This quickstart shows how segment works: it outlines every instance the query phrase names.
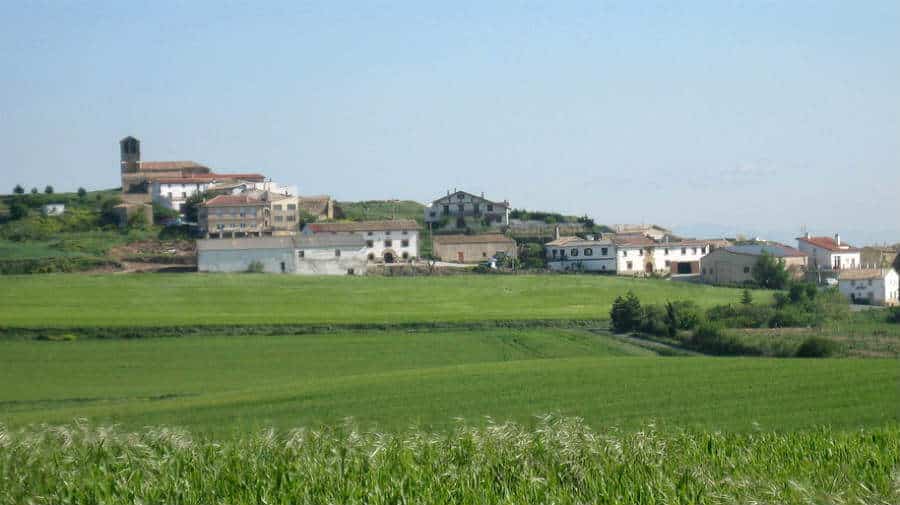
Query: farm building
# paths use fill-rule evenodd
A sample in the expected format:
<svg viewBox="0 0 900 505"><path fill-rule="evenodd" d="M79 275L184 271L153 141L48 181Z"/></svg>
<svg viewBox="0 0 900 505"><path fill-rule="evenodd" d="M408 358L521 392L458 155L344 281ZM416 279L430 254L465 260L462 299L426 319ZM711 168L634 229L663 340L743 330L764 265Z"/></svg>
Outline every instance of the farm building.
<svg viewBox="0 0 900 505"><path fill-rule="evenodd" d="M548 269L556 271L581 271L614 273L616 269L616 250L615 243L609 240L590 240L571 236L559 238L544 245Z"/></svg>
<svg viewBox="0 0 900 505"><path fill-rule="evenodd" d="M446 196L441 197L428 204L424 211L424 223L431 225L435 225L445 221L448 228L461 227L456 224L471 219L487 221L492 226L502 226L509 225L509 219L510 205L508 201L492 201L485 198L483 194L479 196L463 191L448 191Z"/></svg>
<svg viewBox="0 0 900 505"><path fill-rule="evenodd" d="M359 236L364 242L367 261L390 263L409 260L418 257L418 242L419 226L416 221L409 219L390 220L307 224L303 230L303 235L323 236L321 235Z"/></svg>
<svg viewBox="0 0 900 505"><path fill-rule="evenodd" d="M861 250L843 242L839 234L833 237L815 237L808 234L798 238L798 249L809 257L808 266L813 269L830 270L854 269L861 267Z"/></svg>
<svg viewBox="0 0 900 505"><path fill-rule="evenodd" d="M357 237L338 236L316 237L267 236L217 239L202 239L197 241L198 259L198 272L248 272L255 266L268 273L286 273L312 275L361 275L365 273L366 267L363 240Z"/></svg>
<svg viewBox="0 0 900 505"><path fill-rule="evenodd" d="M716 249L700 260L701 274L701 281L712 284L737 285L753 282L753 270L758 260L764 253L784 261L787 269L795 279L801 278L807 263L807 257L805 253L791 247L780 244L761 244L735 245Z"/></svg>
<svg viewBox="0 0 900 505"><path fill-rule="evenodd" d="M65 205L62 203L50 203L42 206L42 214L45 216L57 216L65 214Z"/></svg>
<svg viewBox="0 0 900 505"><path fill-rule="evenodd" d="M663 240L657 240L642 234L616 234L615 239L617 263L616 268L617 273L621 275L650 274L654 273L691 274L700 274L700 259L712 250L709 241L695 240L684 240L670 241L667 235Z"/></svg>
<svg viewBox="0 0 900 505"><path fill-rule="evenodd" d="M504 255L513 258L517 258L517 246L514 240L502 234L484 234L480 235L434 235L433 240L433 255L442 261L464 263L476 263L488 260L490 258Z"/></svg>
<svg viewBox="0 0 900 505"><path fill-rule="evenodd" d="M853 269L841 271L838 277L838 284L840 292L854 303L862 303L874 305L885 305L892 306L900 304L900 281L897 272L890 268L876 268L874 269Z"/></svg>

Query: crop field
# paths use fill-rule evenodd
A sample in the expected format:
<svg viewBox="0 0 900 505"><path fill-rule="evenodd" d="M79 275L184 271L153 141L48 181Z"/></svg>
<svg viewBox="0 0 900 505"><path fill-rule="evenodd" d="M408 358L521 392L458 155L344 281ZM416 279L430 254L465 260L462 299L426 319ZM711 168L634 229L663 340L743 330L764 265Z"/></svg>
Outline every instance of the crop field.
<svg viewBox="0 0 900 505"><path fill-rule="evenodd" d="M78 417L101 423L120 423L135 429L148 425L189 427L194 432L226 437L268 427L289 428L336 423L349 416L366 427L395 431L414 424L438 431L450 427L457 416L474 421L487 417L529 423L535 416L551 412L581 416L593 427L635 429L655 421L660 426L736 431L808 429L822 424L843 428L871 427L900 421L900 405L896 400L900 369L893 360L823 360L724 358L661 358L605 335L579 330L496 330L487 331L406 333L390 332L361 332L290 336L254 336L87 340L56 342L17 340L0 342L0 422L12 428L34 423L66 423Z"/></svg>
<svg viewBox="0 0 900 505"><path fill-rule="evenodd" d="M240 274L230 275L76 275L9 276L0 279L0 327L151 326L234 324L345 324L557 319L607 319L614 298L632 289L646 303L660 303L670 300L693 300L704 306L738 302L740 290L664 281L632 279L607 276L526 276L370 277L311 277ZM761 303L767 294L760 292L757 297Z"/></svg>

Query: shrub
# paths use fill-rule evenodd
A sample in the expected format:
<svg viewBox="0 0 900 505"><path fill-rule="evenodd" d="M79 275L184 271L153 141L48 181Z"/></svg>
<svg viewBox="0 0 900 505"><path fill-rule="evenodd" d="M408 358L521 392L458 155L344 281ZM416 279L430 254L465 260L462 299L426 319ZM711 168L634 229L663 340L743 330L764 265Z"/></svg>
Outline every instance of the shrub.
<svg viewBox="0 0 900 505"><path fill-rule="evenodd" d="M10 207L9 214L10 220L19 220L27 217L28 213L28 208L23 203L19 202L14 202Z"/></svg>
<svg viewBox="0 0 900 505"><path fill-rule="evenodd" d="M640 330L646 333L659 336L667 335L674 336L670 331L667 323L666 312L660 305L649 305L643 307L643 315Z"/></svg>
<svg viewBox="0 0 900 505"><path fill-rule="evenodd" d="M752 305L753 301L753 297L751 291L748 289L744 289L742 293L741 302L741 304L746 306L748 305Z"/></svg>
<svg viewBox="0 0 900 505"><path fill-rule="evenodd" d="M635 330L640 328L642 321L642 308L639 300L630 290L625 297L617 297L612 306L610 314L614 331L621 333Z"/></svg>
<svg viewBox="0 0 900 505"><path fill-rule="evenodd" d="M891 307L888 311L887 321L896 324L900 324L900 307Z"/></svg>
<svg viewBox="0 0 900 505"><path fill-rule="evenodd" d="M789 281L790 275L786 269L784 260L780 258L776 258L769 254L764 252L758 259L752 270L752 275L755 282L758 286L770 289L783 289Z"/></svg>
<svg viewBox="0 0 900 505"><path fill-rule="evenodd" d="M838 351L838 346L835 341L820 337L809 337L800 345L795 354L796 357L805 358L821 358L833 356Z"/></svg>
<svg viewBox="0 0 900 505"><path fill-rule="evenodd" d="M724 355L757 355L762 354L760 350L744 344L739 340L726 334L722 326L716 323L706 322L697 327L693 333L689 345L696 350L709 354Z"/></svg>
<svg viewBox="0 0 900 505"><path fill-rule="evenodd" d="M251 262L248 266L247 273L264 273L264 266L261 261L256 260Z"/></svg>

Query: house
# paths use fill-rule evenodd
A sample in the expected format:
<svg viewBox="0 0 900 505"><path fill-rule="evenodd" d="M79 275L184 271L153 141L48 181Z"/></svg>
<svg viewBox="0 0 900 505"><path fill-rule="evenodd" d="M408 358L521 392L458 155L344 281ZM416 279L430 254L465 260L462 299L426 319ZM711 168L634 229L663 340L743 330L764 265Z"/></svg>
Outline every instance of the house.
<svg viewBox="0 0 900 505"><path fill-rule="evenodd" d="M272 184L264 181L264 176L260 174L218 174L210 173L185 177L166 177L153 180L150 184L150 193L152 202L177 211L183 214L187 200L196 194L212 190L234 193L235 194L250 189L255 189L260 185Z"/></svg>
<svg viewBox="0 0 900 505"><path fill-rule="evenodd" d="M590 240L572 236L558 238L544 245L548 269L556 271L580 271L616 273L616 244L610 240Z"/></svg>
<svg viewBox="0 0 900 505"><path fill-rule="evenodd" d="M710 241L696 240L670 240L668 235L660 240L641 234L616 234L613 240L616 246L616 272L620 275L628 275L660 273L669 273L681 275L700 273L700 259L711 251Z"/></svg>
<svg viewBox="0 0 900 505"><path fill-rule="evenodd" d="M517 259L517 246L514 240L502 234L482 234L480 235L435 235L432 240L434 257L443 261L462 263L476 263L488 260L493 257L505 256Z"/></svg>
<svg viewBox="0 0 900 505"><path fill-rule="evenodd" d="M42 215L47 216L57 216L65 214L65 204L61 203L50 203L42 206Z"/></svg>
<svg viewBox="0 0 900 505"><path fill-rule="evenodd" d="M467 226L466 222L476 221L486 223L492 226L509 226L509 219L510 205L508 201L499 202L486 199L483 194L479 196L463 191L448 192L447 195L437 199L426 206L424 212L425 224L441 228L443 223L448 227L463 228Z"/></svg>
<svg viewBox="0 0 900 505"><path fill-rule="evenodd" d="M798 279L802 277L807 265L807 257L805 253L785 245L774 243L752 244L721 247L714 250L700 260L701 274L701 281L710 284L741 285L754 282L753 272L757 262L764 253L773 257L784 261L786 269L790 272L793 278Z"/></svg>
<svg viewBox="0 0 900 505"><path fill-rule="evenodd" d="M327 220L334 219L334 203L331 197L326 195L319 195L317 196L302 196L298 197L298 204L301 211L320 220Z"/></svg>
<svg viewBox="0 0 900 505"><path fill-rule="evenodd" d="M261 236L270 231L270 214L268 203L258 195L247 193L236 195L220 195L204 202L199 208L199 222L201 231L205 233L208 238L214 236L221 238L227 236Z"/></svg>
<svg viewBox="0 0 900 505"><path fill-rule="evenodd" d="M263 195L264 200L268 203L268 209L270 217L270 227L273 234L293 234L299 231L299 226L298 197L295 196L265 192Z"/></svg>
<svg viewBox="0 0 900 505"><path fill-rule="evenodd" d="M830 270L853 269L861 267L861 250L843 242L839 234L835 234L834 237L813 237L808 232L805 236L797 238L799 250L807 255L809 268L815 270Z"/></svg>
<svg viewBox="0 0 900 505"><path fill-rule="evenodd" d="M839 271L838 280L838 287L840 292L854 303L863 303L872 305L893 306L900 304L900 283L897 272L890 268L847 269Z"/></svg>
<svg viewBox="0 0 900 505"><path fill-rule="evenodd" d="M319 237L297 236L267 236L263 237L250 237L211 239L202 239L197 241L198 260L198 272L245 272L260 268L262 272L307 275L363 275L366 270L366 264L363 239L353 236L329 236Z"/></svg>
<svg viewBox="0 0 900 505"><path fill-rule="evenodd" d="M340 235L353 235L361 237L365 242L367 261L376 262L392 263L402 260L410 260L418 257L419 251L419 226L416 221L409 219L389 220L325 223L311 223L306 225L303 230L304 235L321 235L325 234Z"/></svg>
<svg viewBox="0 0 900 505"><path fill-rule="evenodd" d="M623 235L641 235L649 237L655 240L662 240L667 236L673 235L673 231L660 226L652 224L617 224L612 226L612 228L616 234Z"/></svg>

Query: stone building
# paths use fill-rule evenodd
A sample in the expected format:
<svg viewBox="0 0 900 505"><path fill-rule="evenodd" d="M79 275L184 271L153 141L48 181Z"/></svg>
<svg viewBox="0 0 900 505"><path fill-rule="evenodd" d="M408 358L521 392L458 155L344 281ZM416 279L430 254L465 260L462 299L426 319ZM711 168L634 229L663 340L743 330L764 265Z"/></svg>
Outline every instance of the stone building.
<svg viewBox="0 0 900 505"><path fill-rule="evenodd" d="M474 221L483 222L493 226L509 226L509 219L510 205L508 201L497 202L486 199L483 194L479 196L463 191L448 192L447 195L437 199L427 205L424 211L424 218L426 225L438 226L445 223L447 228L465 228L468 222Z"/></svg>
<svg viewBox="0 0 900 505"><path fill-rule="evenodd" d="M799 250L785 245L774 243L726 246L716 249L700 260L701 274L701 281L710 284L733 285L740 285L754 282L753 273L757 262L763 254L767 254L777 259L784 261L786 268L794 279L802 279L807 263L807 255Z"/></svg>
<svg viewBox="0 0 900 505"><path fill-rule="evenodd" d="M446 262L469 263L477 263L488 260L493 257L505 256L517 259L517 244L514 240L502 234L484 234L480 235L433 235L433 254L436 258Z"/></svg>
<svg viewBox="0 0 900 505"><path fill-rule="evenodd" d="M203 239L197 241L198 259L198 272L245 272L258 269L266 273L274 273L308 275L363 275L366 271L366 263L363 240L355 236L267 236L254 237Z"/></svg>

